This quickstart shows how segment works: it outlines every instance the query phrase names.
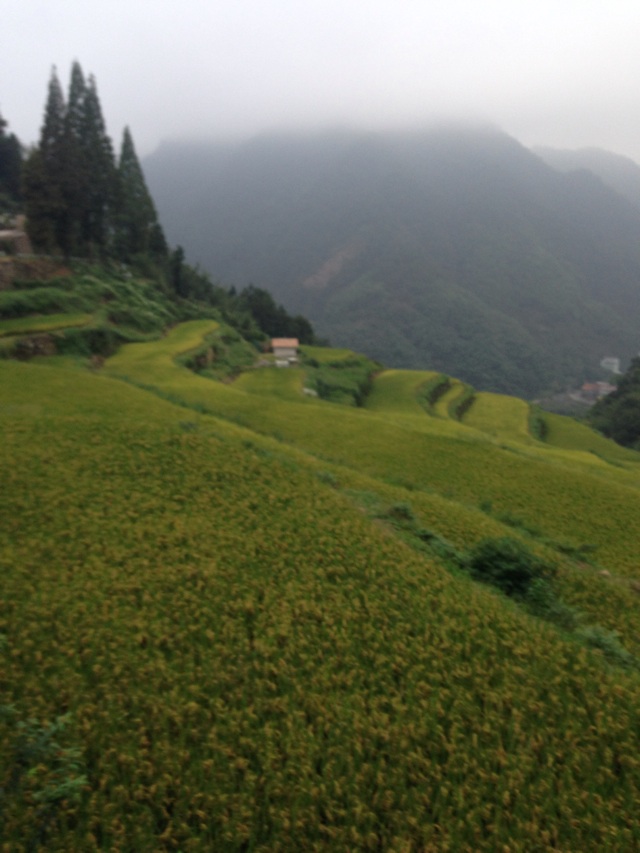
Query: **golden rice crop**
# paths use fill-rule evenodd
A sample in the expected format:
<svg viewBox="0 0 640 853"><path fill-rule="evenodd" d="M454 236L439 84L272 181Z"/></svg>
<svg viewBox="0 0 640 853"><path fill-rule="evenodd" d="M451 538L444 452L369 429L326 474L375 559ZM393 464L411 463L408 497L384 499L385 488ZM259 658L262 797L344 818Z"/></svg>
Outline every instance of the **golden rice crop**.
<svg viewBox="0 0 640 853"><path fill-rule="evenodd" d="M365 403L367 409L378 413L418 415L423 418L426 410L418 403L417 396L418 391L422 385L438 376L438 372L391 369L382 371L374 379L371 391Z"/></svg>
<svg viewBox="0 0 640 853"><path fill-rule="evenodd" d="M303 394L304 380L304 371L296 367L281 368L269 367L245 371L236 379L234 385L236 389L252 393L262 394L289 399L297 399Z"/></svg>
<svg viewBox="0 0 640 853"><path fill-rule="evenodd" d="M357 469L361 473L415 489L426 489L465 503L478 505L490 503L499 511L513 513L552 536L573 538L576 544L591 543L599 547L598 556L607 567L633 575L638 569L627 537L639 508L635 474L588 454L589 464L580 461L581 451L547 450L540 444L518 450L519 444L500 443L480 431L442 419L423 417L388 418L370 411L354 410L303 397L296 405L274 398L267 407L260 396L202 378L173 363L169 353L194 342L209 320L179 327L161 342L162 358L155 357L157 343L131 345L109 363L111 371L126 363L127 374L134 380L152 384L171 398L292 444L327 461ZM508 433L517 434L515 423L524 423L526 403L499 395L480 395L491 409L513 412ZM414 378L400 375L401 383ZM138 361L127 355L129 349Z"/></svg>
<svg viewBox="0 0 640 853"><path fill-rule="evenodd" d="M321 364L333 363L351 359L358 356L354 351L344 348L323 347L308 345L303 345L299 348L303 354L309 358L313 359Z"/></svg>
<svg viewBox="0 0 640 853"><path fill-rule="evenodd" d="M464 417L464 423L490 435L514 438L520 441L531 442L528 423L529 419L529 405L523 400L510 396L485 392L477 392L474 396L474 401Z"/></svg>
<svg viewBox="0 0 640 853"><path fill-rule="evenodd" d="M637 470L640 465L640 454L636 451L625 448L608 439L581 423L572 418L545 412L543 416L546 427L545 442L552 446L572 451L583 451L618 465L622 465Z"/></svg>
<svg viewBox="0 0 640 853"><path fill-rule="evenodd" d="M476 537L500 534L497 511L508 510L580 542L588 529L622 572L624 548L632 549L637 489L479 440L474 442L399 426L371 413L310 401L293 404L213 383L172 366L171 346L194 347L203 328L181 330L167 347L163 366L142 350L120 356L133 378L281 439L263 438L99 374L1 362L0 449L0 669L4 703L13 705L18 721L33 717L43 726L69 712L68 744L81 750L86 782L78 803L61 801L49 828L48 850L631 850L640 836L637 710L640 690L637 676L606 670L597 652L588 652L485 588L451 574L372 523L337 489L314 474L324 464L345 488L376 488L384 500L408 496L419 519L460 545ZM13 792L10 784L18 732L10 718L0 721L5 850L28 850L42 819L36 798L53 770L39 767ZM599 578L593 571L582 595L592 603ZM484 499L494 502L492 516L478 509ZM628 596L614 600L634 611Z"/></svg>
<svg viewBox="0 0 640 853"><path fill-rule="evenodd" d="M454 379L449 379L449 387L438 399L434 405L434 413L441 417L451 417L451 409L456 400L468 390L466 384Z"/></svg>
<svg viewBox="0 0 640 853"><path fill-rule="evenodd" d="M75 314L55 314L39 317L32 316L0 320L0 337L37 332L41 332L87 325L92 319L92 314L73 313Z"/></svg>

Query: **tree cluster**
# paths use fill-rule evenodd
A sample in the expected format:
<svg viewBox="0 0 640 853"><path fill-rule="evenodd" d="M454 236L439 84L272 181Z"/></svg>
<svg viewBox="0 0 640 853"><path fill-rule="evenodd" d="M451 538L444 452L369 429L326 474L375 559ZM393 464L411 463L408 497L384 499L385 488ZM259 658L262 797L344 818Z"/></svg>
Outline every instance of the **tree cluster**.
<svg viewBox="0 0 640 853"><path fill-rule="evenodd" d="M311 323L302 315L290 316L282 305L277 304L268 291L249 285L239 295L239 308L248 312L254 319L258 327L271 337L294 337L304 344L312 344L316 342L315 336Z"/></svg>
<svg viewBox="0 0 640 853"><path fill-rule="evenodd" d="M22 157L22 151L20 143L16 136L7 132L8 124L0 113L0 207L13 209L20 200Z"/></svg>
<svg viewBox="0 0 640 853"><path fill-rule="evenodd" d="M0 209L12 213L22 208L26 213L29 236L36 251L64 256L126 263L144 276L157 281L167 297L212 305L224 320L256 343L266 336L295 336L303 343L316 343L312 325L302 316L291 317L267 292L251 285L239 293L213 283L207 274L187 264L182 246L169 250L128 128L124 129L119 156L115 157L113 143L107 133L94 76L86 78L79 63L74 61L66 98L54 67L50 79L39 143L23 159L23 150L17 138L6 133L7 123L0 115Z"/></svg>
<svg viewBox="0 0 640 853"><path fill-rule="evenodd" d="M138 255L166 258L169 251L136 154L129 128L124 130L120 153L116 160L112 142L107 133L94 76L86 79L78 62L74 62L66 99L55 69L52 71L39 143L29 154L23 168L23 190L30 238L37 249L61 253L67 258L73 256L107 258L131 261Z"/></svg>

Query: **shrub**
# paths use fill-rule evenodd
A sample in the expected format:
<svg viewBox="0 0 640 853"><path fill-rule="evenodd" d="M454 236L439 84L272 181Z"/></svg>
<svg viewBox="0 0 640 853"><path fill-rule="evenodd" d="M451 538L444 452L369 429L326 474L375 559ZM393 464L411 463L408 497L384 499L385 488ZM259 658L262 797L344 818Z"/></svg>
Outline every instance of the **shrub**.
<svg viewBox="0 0 640 853"><path fill-rule="evenodd" d="M579 637L587 646L601 651L610 663L630 668L637 667L637 662L633 655L628 652L621 644L619 636L617 632L608 630L599 626L587 626L579 632Z"/></svg>
<svg viewBox="0 0 640 853"><path fill-rule="evenodd" d="M474 579L496 586L509 596L520 597L525 596L536 579L548 577L553 574L553 568L537 557L518 541L505 537L497 539L487 539L477 544L467 557L466 566Z"/></svg>
<svg viewBox="0 0 640 853"><path fill-rule="evenodd" d="M398 502L391 505L388 510L388 517L391 519L402 522L415 522L415 517L412 508L408 503Z"/></svg>
<svg viewBox="0 0 640 853"><path fill-rule="evenodd" d="M56 336L56 349L59 354L70 355L87 356L95 354L107 357L113 354L118 349L120 342L120 337L116 331L108 328L97 327L97 328L66 329L63 334Z"/></svg>
<svg viewBox="0 0 640 853"><path fill-rule="evenodd" d="M526 597L526 603L531 613L554 624L567 631L574 631L578 626L580 619L580 613L557 597L550 583L544 578L536 578L530 583Z"/></svg>
<svg viewBox="0 0 640 853"><path fill-rule="evenodd" d="M33 314L67 313L91 310L94 306L91 298L55 287L42 287L27 291L7 291L0 293L0 318L24 317Z"/></svg>

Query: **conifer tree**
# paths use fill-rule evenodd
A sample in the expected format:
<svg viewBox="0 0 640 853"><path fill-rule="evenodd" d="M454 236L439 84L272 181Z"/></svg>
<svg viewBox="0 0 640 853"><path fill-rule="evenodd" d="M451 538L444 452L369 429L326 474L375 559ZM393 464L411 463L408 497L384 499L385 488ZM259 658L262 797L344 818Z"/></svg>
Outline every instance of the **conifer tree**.
<svg viewBox="0 0 640 853"><path fill-rule="evenodd" d="M84 247L91 254L95 248L101 255L107 251L110 235L110 218L113 212L116 193L116 170L112 142L107 133L97 92L95 78L90 75L85 94L80 132L82 158L86 168L86 179L82 221L81 222L81 236Z"/></svg>
<svg viewBox="0 0 640 853"><path fill-rule="evenodd" d="M60 247L67 255L70 249L64 192L63 157L66 106L61 86L54 66L50 78L44 119L38 146L30 154L24 167L24 190L29 234L34 245L51 251Z"/></svg>
<svg viewBox="0 0 640 853"><path fill-rule="evenodd" d="M50 78L43 126L41 132L39 145L44 161L49 168L58 165L65 126L66 104L55 66L54 65Z"/></svg>
<svg viewBox="0 0 640 853"><path fill-rule="evenodd" d="M62 250L67 259L72 255L88 256L112 254L123 260L131 260L137 255L150 255L159 261L168 261L168 248L137 157L130 132L125 128L118 167L115 162L112 143L107 133L94 76L85 77L77 60L72 66L67 103L54 67L52 71L39 144L30 154L24 167L24 181L29 233L35 246L50 251Z"/></svg>
<svg viewBox="0 0 640 853"><path fill-rule="evenodd" d="M116 256L128 261L137 254L147 253L159 258L166 258L168 252L165 238L158 220L154 204L147 188L143 173L136 154L132 138L128 126L124 131L118 166L118 192L116 230Z"/></svg>
<svg viewBox="0 0 640 853"><path fill-rule="evenodd" d="M83 72L78 62L74 61L71 72L67 102L64 118L64 127L60 152L61 159L62 187L67 224L66 245L75 254L83 254L81 224L84 218L84 209L89 180L88 169L88 160L82 141L86 92L86 85Z"/></svg>
<svg viewBox="0 0 640 853"><path fill-rule="evenodd" d="M87 83L79 63L75 61L72 66L67 103L54 68L50 80L44 120L38 147L29 156L25 169L25 189L30 236L36 246L50 250L61 249L65 256L103 254L107 252L111 231L110 215L115 195L115 166L112 143L107 134L94 78L90 76Z"/></svg>
<svg viewBox="0 0 640 853"><path fill-rule="evenodd" d="M91 75L86 82L79 62L73 62L66 113L63 151L64 195L68 213L71 243L74 253L81 255L105 254L107 247L109 232L109 209L115 193L115 167L112 143L107 133L98 96L95 78Z"/></svg>
<svg viewBox="0 0 640 853"><path fill-rule="evenodd" d="M22 148L16 135L7 133L8 122L0 115L0 202L4 199L6 203L14 203L20 199L21 189Z"/></svg>

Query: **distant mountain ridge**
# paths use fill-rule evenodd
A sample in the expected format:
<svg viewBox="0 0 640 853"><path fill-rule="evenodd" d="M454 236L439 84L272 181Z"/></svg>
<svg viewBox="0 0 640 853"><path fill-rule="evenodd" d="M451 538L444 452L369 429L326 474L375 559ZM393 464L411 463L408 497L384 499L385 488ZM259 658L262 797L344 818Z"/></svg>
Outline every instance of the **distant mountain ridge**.
<svg viewBox="0 0 640 853"><path fill-rule="evenodd" d="M588 171L561 173L509 136L493 128L454 128L409 133L336 131L313 134L268 134L237 145L165 143L143 165L169 239L184 246L188 255L226 283L243 286L250 282L269 289L286 308L309 317L319 333L392 366L439 369L484 388L529 396L593 376L603 355L617 355L627 362L638 349L640 315L640 210Z"/></svg>
<svg viewBox="0 0 640 853"><path fill-rule="evenodd" d="M590 171L599 178L608 186L629 200L640 210L640 165L630 158L601 149L592 147L572 150L538 146L531 150L549 165L559 171L568 172L582 169Z"/></svg>

